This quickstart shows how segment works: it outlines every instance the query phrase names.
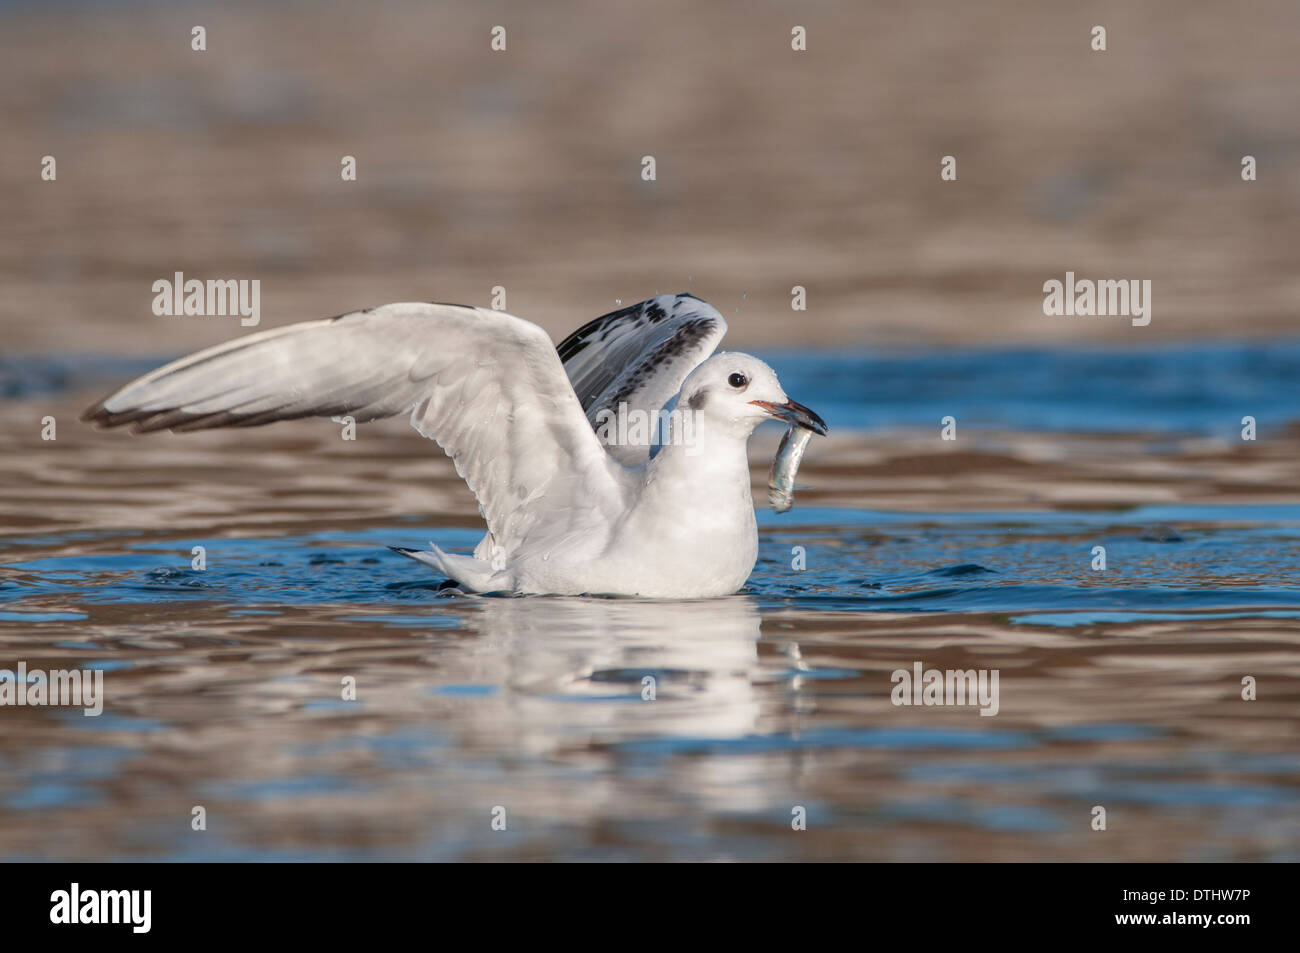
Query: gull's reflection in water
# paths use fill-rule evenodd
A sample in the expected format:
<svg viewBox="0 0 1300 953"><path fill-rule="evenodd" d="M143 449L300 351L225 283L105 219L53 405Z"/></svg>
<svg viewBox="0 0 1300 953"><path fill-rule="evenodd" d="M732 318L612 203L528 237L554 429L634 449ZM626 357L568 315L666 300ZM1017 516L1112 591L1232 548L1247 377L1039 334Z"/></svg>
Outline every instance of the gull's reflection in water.
<svg viewBox="0 0 1300 953"><path fill-rule="evenodd" d="M59 815L63 854L115 857L136 849L154 856L185 856L197 850L175 806L202 804L222 819L223 841L237 855L300 857L304 852L374 850L385 856L458 857L518 849L520 841L499 839L487 821L495 805L508 806L513 830L543 853L586 844L587 828L610 819L645 825L647 843L657 845L683 814L773 810L787 798L785 777L757 758L697 756L697 741L743 744L760 730L760 709L772 710L772 682L760 674L760 612L749 596L678 603L578 598L455 598L358 618L354 608L301 615L296 632L258 615L232 617L207 630L188 629L181 614L145 632L134 618L118 661L105 680L106 712L77 738L107 738L116 753L103 779L76 780L95 797ZM54 751L70 746L67 721L34 709L27 735ZM0 787L34 800L52 787L40 762L27 771L2 773ZM36 855L42 847L34 841L8 847L14 856ZM0 737L0 761L15 742ZM355 681L355 698L340 697Z"/></svg>
<svg viewBox="0 0 1300 953"><path fill-rule="evenodd" d="M532 734L534 742L587 732L595 741L656 736L722 738L738 737L754 731L760 707L754 682L758 666L759 610L747 596L712 600L669 602L590 598L483 598L464 622L480 637L461 642L457 660L447 665L469 684L496 686L504 707L498 713L518 731L517 742Z"/></svg>

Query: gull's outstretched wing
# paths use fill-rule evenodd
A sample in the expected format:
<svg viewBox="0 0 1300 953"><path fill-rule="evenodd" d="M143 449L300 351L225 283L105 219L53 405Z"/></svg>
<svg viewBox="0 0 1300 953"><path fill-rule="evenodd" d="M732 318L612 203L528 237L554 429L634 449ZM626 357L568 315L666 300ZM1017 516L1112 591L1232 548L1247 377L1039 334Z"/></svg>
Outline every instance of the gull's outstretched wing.
<svg viewBox="0 0 1300 953"><path fill-rule="evenodd" d="M571 387L549 337L538 326L501 312L446 304L396 303L323 320L305 322L252 335L181 358L140 378L88 409L81 418L105 427L131 425L135 432L259 425L292 418L351 416L359 422L409 413L412 426L444 448L476 497L493 539L508 550L526 536L541 514L562 531L566 514L621 509L622 471L600 445Z"/></svg>
<svg viewBox="0 0 1300 953"><path fill-rule="evenodd" d="M715 308L688 294L659 296L597 318L574 332L558 345L558 354L589 421L595 426L602 410L618 413L620 403L628 410L653 416L678 392L685 377L714 351L727 330L725 320ZM606 448L619 461L632 466L646 460L650 449L648 444L611 444Z"/></svg>

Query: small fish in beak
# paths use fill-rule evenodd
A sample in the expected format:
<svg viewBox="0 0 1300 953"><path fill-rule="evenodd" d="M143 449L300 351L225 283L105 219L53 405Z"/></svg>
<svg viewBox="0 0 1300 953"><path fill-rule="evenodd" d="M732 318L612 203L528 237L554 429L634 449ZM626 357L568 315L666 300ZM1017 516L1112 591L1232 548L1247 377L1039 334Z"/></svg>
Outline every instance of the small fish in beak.
<svg viewBox="0 0 1300 953"><path fill-rule="evenodd" d="M780 442L769 476L769 502L775 512L782 513L789 511L793 504L794 480L804 452L813 434L826 435L827 427L823 420L811 410L793 401L778 404L762 401L750 401L756 405L761 406L776 418L786 420L790 425Z"/></svg>
<svg viewBox="0 0 1300 953"><path fill-rule="evenodd" d="M775 512L782 513L789 511L793 504L794 480L805 449L813 434L812 430L792 425L782 437L769 476L769 502Z"/></svg>

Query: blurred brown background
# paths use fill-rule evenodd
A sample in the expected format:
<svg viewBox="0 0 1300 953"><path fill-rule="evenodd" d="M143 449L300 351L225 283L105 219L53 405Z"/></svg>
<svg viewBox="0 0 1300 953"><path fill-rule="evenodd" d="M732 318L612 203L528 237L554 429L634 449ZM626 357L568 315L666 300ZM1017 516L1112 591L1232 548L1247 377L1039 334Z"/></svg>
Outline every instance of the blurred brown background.
<svg viewBox="0 0 1300 953"><path fill-rule="evenodd" d="M731 345L1149 339L1293 332L1300 277L1295 219L1300 196L1300 5L1293 2L713 3L672 0L641 5L575 0L562 3L61 5L0 4L0 189L0 328L4 351L177 353L246 332L234 318L155 318L150 284L161 277L262 279L262 328L400 299L488 304L492 285L506 286L509 309L560 336L593 316L658 292L693 291L732 319ZM1153 323L1136 329L1124 319L1044 317L1041 284L1069 270L1083 277L1151 278L1155 287ZM807 286L809 312L791 314L790 286ZM1241 181L1242 155L1258 157L1258 182ZM940 158L957 156L958 181L940 181ZM341 156L357 156L358 181L340 180ZM1093 24L1108 28L1108 51L1089 49ZM790 50L792 25L807 27L808 52ZM506 26L508 51L490 51L490 29ZM207 52L190 51L190 28L207 28ZM642 182L640 158L656 156L658 181ZM39 178L44 154L57 157L57 182Z"/></svg>

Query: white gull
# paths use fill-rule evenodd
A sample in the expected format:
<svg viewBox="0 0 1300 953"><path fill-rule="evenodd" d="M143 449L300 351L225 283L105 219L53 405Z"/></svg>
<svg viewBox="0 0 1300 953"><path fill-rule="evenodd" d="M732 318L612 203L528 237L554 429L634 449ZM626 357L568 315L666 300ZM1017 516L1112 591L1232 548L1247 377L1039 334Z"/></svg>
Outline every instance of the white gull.
<svg viewBox="0 0 1300 953"><path fill-rule="evenodd" d="M595 319L555 347L541 327L503 312L448 304L397 303L258 333L181 358L132 382L87 410L81 418L107 428L129 424L134 432L252 426L293 418L351 416L357 423L409 413L411 426L443 447L478 501L488 531L471 556L448 553L431 544L430 551L397 550L436 568L467 591L542 594L595 594L677 599L723 596L743 587L757 560L757 533L746 446L756 425L773 416L824 435L827 427L816 414L789 399L769 365L738 351L712 354L727 328L717 309L690 295L660 296ZM675 409L661 444L641 428L609 426L611 414L644 419Z"/></svg>

